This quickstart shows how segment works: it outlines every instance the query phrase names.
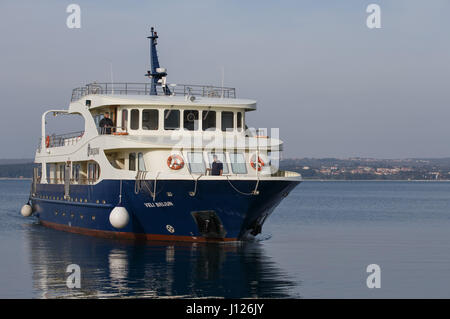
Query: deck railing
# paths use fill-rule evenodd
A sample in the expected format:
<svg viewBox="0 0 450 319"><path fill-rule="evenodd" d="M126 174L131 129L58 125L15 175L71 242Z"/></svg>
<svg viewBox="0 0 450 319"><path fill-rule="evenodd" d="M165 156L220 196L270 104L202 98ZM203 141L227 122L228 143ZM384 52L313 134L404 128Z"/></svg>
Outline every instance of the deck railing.
<svg viewBox="0 0 450 319"><path fill-rule="evenodd" d="M48 148L75 145L82 137L84 133L84 131L80 131L76 132L68 133L56 135L55 134L49 135L46 138L46 139L45 143ZM42 143L42 138L40 138L38 147L39 151L40 151Z"/></svg>
<svg viewBox="0 0 450 319"><path fill-rule="evenodd" d="M71 101L76 101L85 96L90 94L121 95L150 95L151 83L97 83L93 82L83 87L75 88L72 92ZM212 97L219 98L236 98L235 88L223 87L219 87L204 85L170 84L168 85L171 95ZM165 95L162 86L156 86L157 95Z"/></svg>

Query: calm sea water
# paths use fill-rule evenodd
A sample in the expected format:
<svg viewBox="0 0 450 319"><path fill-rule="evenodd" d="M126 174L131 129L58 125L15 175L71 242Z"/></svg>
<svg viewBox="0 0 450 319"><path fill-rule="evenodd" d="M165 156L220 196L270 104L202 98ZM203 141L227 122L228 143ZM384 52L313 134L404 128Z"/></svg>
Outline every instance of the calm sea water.
<svg viewBox="0 0 450 319"><path fill-rule="evenodd" d="M240 244L220 245L155 243L137 244L131 242L107 240L47 229L37 224L33 218L25 219L19 213L20 208L27 199L30 186L30 181L0 181L0 298L123 297L219 297L234 298L253 297L300 298L450 298L450 183L444 182L303 182L291 193L267 221L257 242ZM69 289L66 285L66 266L77 263L81 269L81 289ZM381 289L368 289L366 283L368 264L378 264L381 269Z"/></svg>

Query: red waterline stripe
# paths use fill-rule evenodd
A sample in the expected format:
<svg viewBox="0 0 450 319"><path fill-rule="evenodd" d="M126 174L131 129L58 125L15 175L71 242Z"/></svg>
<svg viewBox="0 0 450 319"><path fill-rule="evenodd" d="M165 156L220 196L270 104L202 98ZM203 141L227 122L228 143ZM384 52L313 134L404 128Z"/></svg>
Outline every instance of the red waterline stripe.
<svg viewBox="0 0 450 319"><path fill-rule="evenodd" d="M237 241L237 238L210 238L190 236L168 235L146 234L112 231L103 231L71 226L45 221L40 220L41 224L46 227L73 233L86 235L105 238L116 239L144 240L167 241L207 242L224 242Z"/></svg>

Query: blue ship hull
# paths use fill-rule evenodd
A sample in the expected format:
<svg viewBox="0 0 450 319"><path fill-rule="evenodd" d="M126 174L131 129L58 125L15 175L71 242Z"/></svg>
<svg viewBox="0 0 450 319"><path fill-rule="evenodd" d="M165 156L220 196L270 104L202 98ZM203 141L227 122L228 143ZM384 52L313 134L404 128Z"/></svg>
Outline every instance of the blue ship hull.
<svg viewBox="0 0 450 319"><path fill-rule="evenodd" d="M251 234L255 235L260 232L264 222L284 197L297 185L299 181L262 180L258 185L259 195L246 195L242 193L251 193L255 188L256 181L240 180L199 180L196 188L194 181L184 180L157 180L155 201L148 191L141 190L135 194L135 180L122 180L122 204L127 210L130 217L129 223L123 229L117 230L110 224L109 217L111 210L118 205L120 196L120 180L105 180L95 185L70 185L70 199L64 199L64 184L37 184L35 195L31 198L34 214L44 226L55 228L72 232L104 237L152 240L217 241L242 240ZM153 181L148 181L149 189L153 190Z"/></svg>

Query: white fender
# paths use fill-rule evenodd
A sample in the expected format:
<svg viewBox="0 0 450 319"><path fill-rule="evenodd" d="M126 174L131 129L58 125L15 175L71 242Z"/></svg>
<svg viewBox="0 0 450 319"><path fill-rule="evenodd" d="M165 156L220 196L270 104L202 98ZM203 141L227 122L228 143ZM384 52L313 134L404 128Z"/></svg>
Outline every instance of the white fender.
<svg viewBox="0 0 450 319"><path fill-rule="evenodd" d="M32 215L32 207L28 204L26 204L22 206L21 211L21 215L25 217L28 217Z"/></svg>
<svg viewBox="0 0 450 319"><path fill-rule="evenodd" d="M117 206L111 211L109 218L110 224L115 228L119 229L123 228L128 224L129 220L129 215L125 207Z"/></svg>

